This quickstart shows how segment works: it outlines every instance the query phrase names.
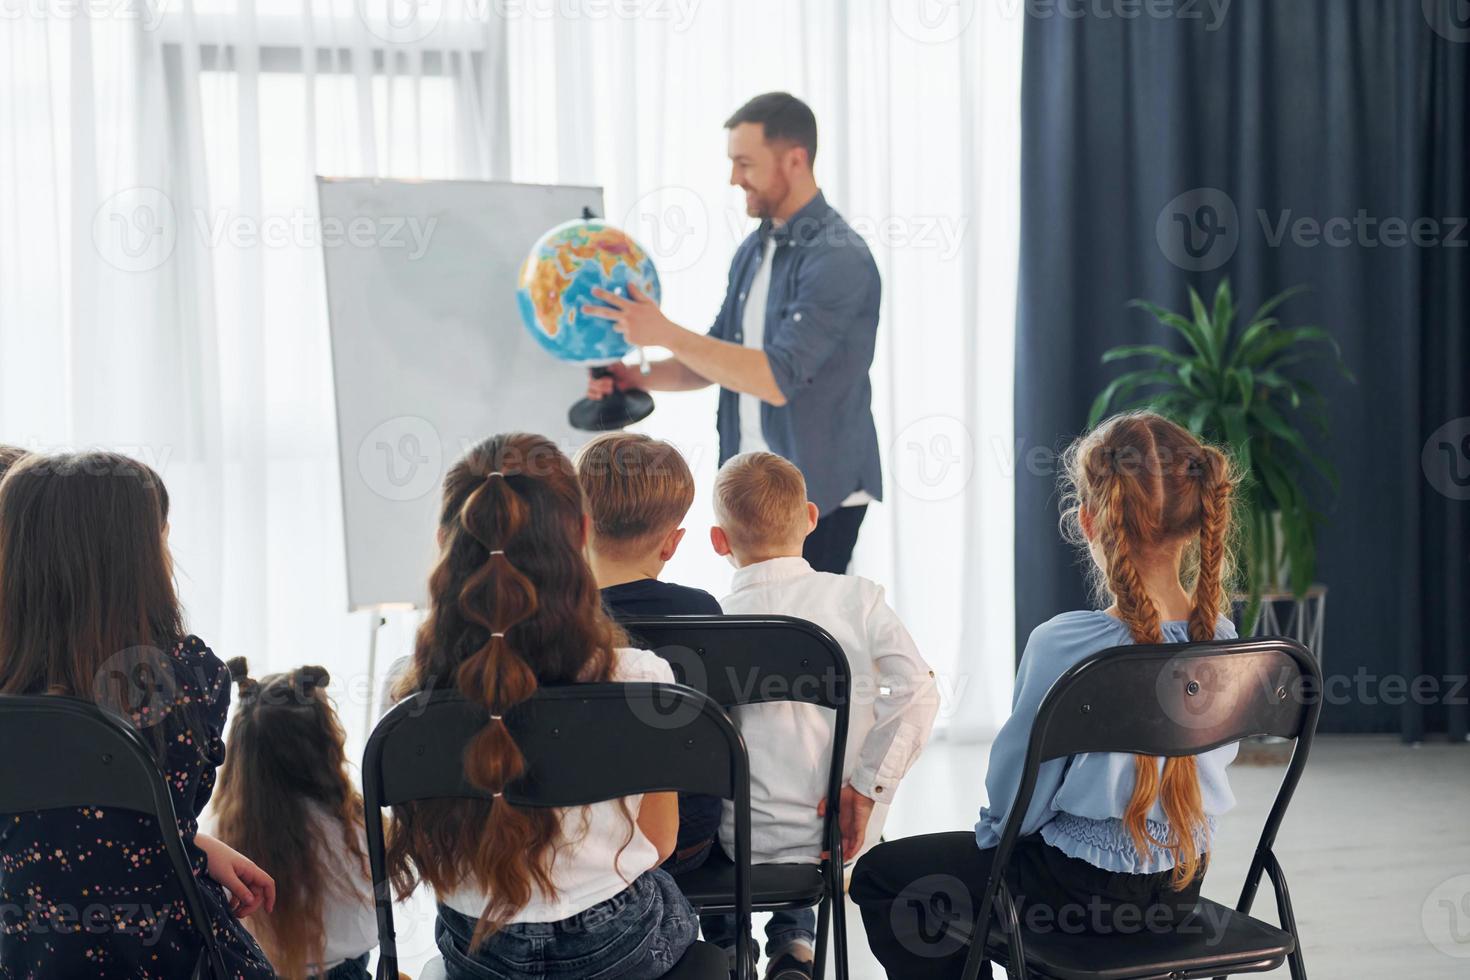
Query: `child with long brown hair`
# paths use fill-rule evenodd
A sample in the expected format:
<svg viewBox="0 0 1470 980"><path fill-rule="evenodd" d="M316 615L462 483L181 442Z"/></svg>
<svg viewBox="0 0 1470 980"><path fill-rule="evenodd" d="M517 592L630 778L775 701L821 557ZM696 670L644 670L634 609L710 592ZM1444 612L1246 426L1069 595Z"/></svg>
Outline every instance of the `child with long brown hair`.
<svg viewBox="0 0 1470 980"><path fill-rule="evenodd" d="M674 850L678 823L676 793L656 793L562 811L516 807L503 800L431 800L395 807L388 849L388 866L401 898L422 881L433 887L439 904L436 936L450 977L591 976L604 980L660 978L680 959L697 934L695 912L660 865ZM397 698L423 690L454 689L487 707L494 716L465 753L466 772L474 784L493 794L526 772L526 763L500 716L532 696L541 685L615 681L673 682L672 669L653 653L626 648L626 638L604 613L595 579L583 555L589 519L572 463L547 438L514 433L493 437L471 448L446 474L439 530L440 555L429 582L429 607L408 672L394 687Z"/></svg>
<svg viewBox="0 0 1470 980"><path fill-rule="evenodd" d="M974 831L909 838L876 847L856 868L850 892L861 907L871 947L890 975L910 980L958 976L968 950L958 942L940 948L917 933L934 925L893 910L904 889L928 874L953 874L976 896L987 881L992 857L1018 790L1031 729L1040 703L1059 676L1088 656L1117 645L1198 642L1236 636L1226 613L1231 570L1232 502L1237 480L1230 458L1178 425L1150 412L1115 416L1075 442L1063 458L1064 532L1089 556L1103 609L1063 613L1033 630L1018 669L1012 714L992 745L986 783L989 802ZM1103 933L1171 928L1197 903L1216 820L1234 805L1225 770L1237 751L1232 744L1203 754L1166 759L1110 753L1079 755L1043 763L1007 876L1020 907L1042 906L1054 927ZM1152 701L1153 691L1139 691L1140 701Z"/></svg>
<svg viewBox="0 0 1470 980"><path fill-rule="evenodd" d="M110 452L21 457L0 482L0 694L62 695L102 704L128 718L151 747L172 794L180 836L232 978L273 977L269 962L237 918L274 906L274 883L255 863L198 829L197 818L208 803L224 752L222 734L231 691L225 665L184 626L167 541L169 497L157 472L136 461ZM0 977L169 978L192 975L204 943L188 915L153 820L132 812L96 806L17 813L0 823L0 908L21 913L0 916ZM47 752L46 745L7 745L5 751Z"/></svg>
<svg viewBox="0 0 1470 980"><path fill-rule="evenodd" d="M326 690L331 677L323 666L306 666L254 680L243 657L227 662L239 693L228 736L226 760L214 799L215 828L220 839L251 856L279 882L275 910L255 918L252 928L280 977L367 980L369 952L377 945L371 878L367 862L362 800L349 775L345 747L346 735Z"/></svg>

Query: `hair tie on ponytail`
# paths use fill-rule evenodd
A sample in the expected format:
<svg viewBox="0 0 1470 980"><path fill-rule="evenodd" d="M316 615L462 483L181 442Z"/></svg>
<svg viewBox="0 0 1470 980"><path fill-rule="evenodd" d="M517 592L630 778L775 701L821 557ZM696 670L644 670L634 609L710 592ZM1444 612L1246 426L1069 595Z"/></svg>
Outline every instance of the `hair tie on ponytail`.
<svg viewBox="0 0 1470 980"><path fill-rule="evenodd" d="M490 634L492 638L505 638L505 632L493 632Z"/></svg>
<svg viewBox="0 0 1470 980"><path fill-rule="evenodd" d="M1202 459L1194 458L1188 461L1186 468L1186 475L1198 479L1203 478L1206 473L1206 469Z"/></svg>
<svg viewBox="0 0 1470 980"><path fill-rule="evenodd" d="M503 721L503 715L495 714L491 714L488 718L492 721Z"/></svg>
<svg viewBox="0 0 1470 980"><path fill-rule="evenodd" d="M492 556L495 555L505 555L506 553L504 549L492 549L487 553Z"/></svg>
<svg viewBox="0 0 1470 980"><path fill-rule="evenodd" d="M325 667L314 665L298 667L297 674L303 693L310 694L320 687L327 686L330 682L330 675Z"/></svg>
<svg viewBox="0 0 1470 980"><path fill-rule="evenodd" d="M242 699L252 699L258 692L258 682L249 676L248 664L245 657L236 657L228 660L226 664L232 680L238 688Z"/></svg>
<svg viewBox="0 0 1470 980"><path fill-rule="evenodd" d="M506 474L499 470L495 471L492 471L486 474L485 479L487 481L496 477L505 478Z"/></svg>

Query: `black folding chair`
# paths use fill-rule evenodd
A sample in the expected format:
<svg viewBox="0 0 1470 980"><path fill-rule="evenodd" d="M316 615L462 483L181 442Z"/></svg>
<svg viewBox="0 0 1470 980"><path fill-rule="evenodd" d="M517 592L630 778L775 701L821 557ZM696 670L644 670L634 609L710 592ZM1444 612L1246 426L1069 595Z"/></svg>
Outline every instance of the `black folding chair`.
<svg viewBox="0 0 1470 980"><path fill-rule="evenodd" d="M1011 978L1045 977L1049 980L1185 980L1269 971L1289 961L1292 980L1306 980L1297 927L1284 875L1272 848L1282 819L1305 766L1319 716L1321 673L1314 657L1301 645L1284 637L1197 643L1114 647L1090 657L1061 675L1041 703L1030 738L1021 782L998 846L970 937L987 935L987 944L971 942L962 980L975 980L983 957L1006 965ZM1042 762L1084 753L1113 752L1165 756L1197 755L1256 734L1296 740L1292 758L1262 832L1236 910L1202 898L1191 916L1174 928L1103 936L1022 928L1004 873L1031 801ZM1280 929L1248 915L1264 871L1275 888Z"/></svg>
<svg viewBox="0 0 1470 980"><path fill-rule="evenodd" d="M228 973L181 838L172 797L153 753L136 729L125 719L93 703L59 695L0 695L0 756L0 814L89 806L132 811L152 816L195 931L201 936L203 946L192 977L226 980Z"/></svg>
<svg viewBox="0 0 1470 980"><path fill-rule="evenodd" d="M741 941L738 966L745 969L750 928L749 828L749 778L744 744L729 718L713 701L698 692L675 685L632 683L571 685L545 688L507 713L504 720L528 764L525 776L505 789L504 799L523 807L575 807L643 793L681 790L729 798L746 817L736 822L736 903ZM489 720L486 709L449 690L411 695L388 712L373 731L365 750L363 772L367 840L377 913L380 953L377 977L396 980L398 973L391 890L387 877L382 808L418 800L452 797L486 799L490 796L467 781L461 764L466 746ZM722 950L698 941L666 977L670 980L728 980L729 962Z"/></svg>
<svg viewBox="0 0 1470 980"><path fill-rule="evenodd" d="M819 906L814 976L824 976L829 923L832 929L836 978L848 980L848 962L844 907L844 874L838 813L848 732L851 677L847 657L830 633L809 621L787 616L731 615L650 617L622 622L634 644L653 651L671 663L678 681L702 691L723 707L785 701L801 702L835 711L835 726L828 774L827 811L820 836L828 856L824 865L758 864L752 867L752 908L760 912ZM717 852L703 867L677 877L682 890L703 913L722 913L734 909L732 870Z"/></svg>

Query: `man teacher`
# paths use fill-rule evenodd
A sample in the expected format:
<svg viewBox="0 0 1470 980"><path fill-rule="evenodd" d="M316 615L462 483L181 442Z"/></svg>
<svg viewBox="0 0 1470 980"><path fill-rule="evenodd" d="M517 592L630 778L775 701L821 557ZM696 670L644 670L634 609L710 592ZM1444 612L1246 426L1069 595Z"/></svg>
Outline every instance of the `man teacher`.
<svg viewBox="0 0 1470 980"><path fill-rule="evenodd" d="M602 290L596 294L607 307L587 307L585 311L609 318L632 345L666 347L674 356L653 363L645 376L635 365L613 364L610 375L592 380L587 395L597 400L616 387L685 392L716 384L721 388L717 421L721 464L738 453L765 449L787 458L801 470L821 518L803 547L806 560L818 571L846 573L868 503L882 498L881 473L869 374L874 352L881 294L880 277L867 245L826 201L815 180L812 167L817 145L815 118L807 104L784 92L755 96L726 121L732 184L745 190L747 214L762 220L733 255L726 294L714 324L706 335L672 323L651 300L634 289L628 299Z"/></svg>

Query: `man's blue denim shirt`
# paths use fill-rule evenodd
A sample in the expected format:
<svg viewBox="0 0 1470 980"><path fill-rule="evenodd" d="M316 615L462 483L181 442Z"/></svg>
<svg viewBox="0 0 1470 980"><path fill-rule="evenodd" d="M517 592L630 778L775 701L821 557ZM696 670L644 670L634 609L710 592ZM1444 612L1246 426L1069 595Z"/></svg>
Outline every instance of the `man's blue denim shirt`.
<svg viewBox="0 0 1470 980"><path fill-rule="evenodd" d="M881 295L880 275L866 243L819 194L779 228L766 221L739 246L732 261L726 296L709 336L734 343L743 343L744 303L768 237L775 240L763 343L775 379L787 402L783 407L760 403L763 436L772 451L792 461L805 475L809 497L825 516L860 489L876 500L883 496L877 435L871 409L870 367L874 356ZM721 464L740 451L739 395L722 388L717 421Z"/></svg>

